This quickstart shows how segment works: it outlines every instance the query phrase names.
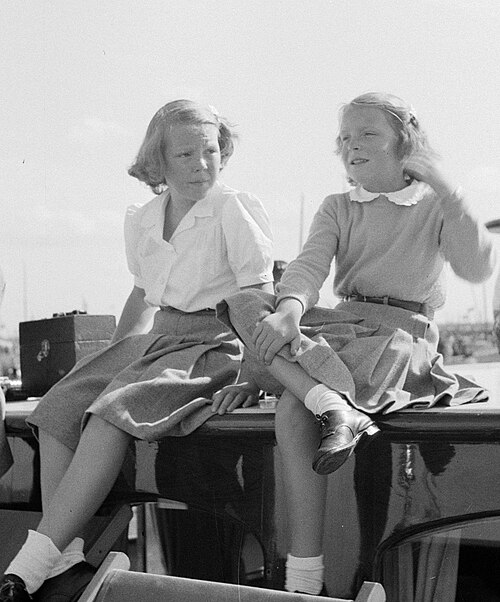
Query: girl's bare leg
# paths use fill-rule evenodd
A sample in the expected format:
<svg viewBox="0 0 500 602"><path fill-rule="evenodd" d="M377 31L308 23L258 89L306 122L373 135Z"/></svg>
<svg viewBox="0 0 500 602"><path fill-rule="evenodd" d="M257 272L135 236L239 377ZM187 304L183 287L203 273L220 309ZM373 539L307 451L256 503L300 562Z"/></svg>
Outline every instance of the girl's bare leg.
<svg viewBox="0 0 500 602"><path fill-rule="evenodd" d="M54 460L54 456L45 456L56 462L54 470L44 468L45 478L45 496L48 502L37 530L50 538L59 550L63 550L81 530L98 509L111 489L120 471L131 436L104 420L92 415L83 432L76 451L59 483L53 491L58 472L62 470L68 459L68 453L60 460Z"/></svg>
<svg viewBox="0 0 500 602"><path fill-rule="evenodd" d="M39 443L41 462L40 470L41 486L42 508L44 512L47 508L59 484L67 470L75 453L71 449L54 438L43 430L39 430ZM50 458L50 462L45 460Z"/></svg>
<svg viewBox="0 0 500 602"><path fill-rule="evenodd" d="M314 379L297 363L291 362L279 356L275 356L271 364L266 367L269 372L278 380L298 399L303 402L308 392L314 387L320 383Z"/></svg>
<svg viewBox="0 0 500 602"><path fill-rule="evenodd" d="M319 432L318 423L314 417L296 397L285 390L278 404L276 415L276 436L281 455L288 513L291 539L289 550L292 555L300 557L308 557L319 556L322 552L322 540L327 481L327 477L316 474L311 468L312 459L317 448L319 440Z"/></svg>

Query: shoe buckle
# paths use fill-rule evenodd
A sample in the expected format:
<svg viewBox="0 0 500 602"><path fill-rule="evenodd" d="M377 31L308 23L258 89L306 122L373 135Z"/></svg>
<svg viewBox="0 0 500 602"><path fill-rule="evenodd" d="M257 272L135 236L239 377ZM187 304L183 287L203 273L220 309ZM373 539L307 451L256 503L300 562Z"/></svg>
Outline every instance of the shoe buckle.
<svg viewBox="0 0 500 602"><path fill-rule="evenodd" d="M328 422L328 417L324 414L321 415L317 414L315 416L318 421L322 427Z"/></svg>

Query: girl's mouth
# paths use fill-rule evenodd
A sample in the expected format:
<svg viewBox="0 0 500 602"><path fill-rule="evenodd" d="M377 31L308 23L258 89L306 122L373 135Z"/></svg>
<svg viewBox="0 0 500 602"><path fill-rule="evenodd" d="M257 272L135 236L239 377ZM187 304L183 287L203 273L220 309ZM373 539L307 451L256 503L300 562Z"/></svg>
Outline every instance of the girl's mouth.
<svg viewBox="0 0 500 602"><path fill-rule="evenodd" d="M367 159L357 158L355 159L354 159L349 163L352 165L357 165L362 164L368 162L368 160Z"/></svg>

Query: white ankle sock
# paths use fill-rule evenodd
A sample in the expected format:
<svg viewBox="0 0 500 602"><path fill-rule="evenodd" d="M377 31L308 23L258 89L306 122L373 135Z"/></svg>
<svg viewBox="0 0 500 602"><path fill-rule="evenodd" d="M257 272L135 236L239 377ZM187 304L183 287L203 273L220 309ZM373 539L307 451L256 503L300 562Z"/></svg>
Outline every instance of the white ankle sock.
<svg viewBox="0 0 500 602"><path fill-rule="evenodd" d="M321 416L324 412L332 410L342 410L347 411L353 409L344 398L334 391L322 384L318 384L308 391L304 400L304 404L315 416Z"/></svg>
<svg viewBox="0 0 500 602"><path fill-rule="evenodd" d="M59 560L62 555L50 538L36 531L29 530L27 539L21 549L5 571L5 574L12 573L22 578L26 586L28 593L32 593L39 589L47 577L51 569Z"/></svg>
<svg viewBox="0 0 500 602"><path fill-rule="evenodd" d="M315 557L298 557L288 554L286 565L286 576L285 589L290 592L300 592L313 595L319 594L323 586L324 578L324 574L323 555Z"/></svg>
<svg viewBox="0 0 500 602"><path fill-rule="evenodd" d="M62 573L78 563L85 561L85 556L83 552L84 540L80 538L76 538L63 550L60 560L52 567L46 579L54 577Z"/></svg>

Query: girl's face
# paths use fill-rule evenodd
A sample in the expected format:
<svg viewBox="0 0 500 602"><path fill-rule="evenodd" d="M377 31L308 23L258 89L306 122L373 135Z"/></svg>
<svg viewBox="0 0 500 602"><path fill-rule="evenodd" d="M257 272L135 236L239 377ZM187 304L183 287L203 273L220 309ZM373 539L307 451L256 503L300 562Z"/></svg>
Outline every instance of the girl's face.
<svg viewBox="0 0 500 602"><path fill-rule="evenodd" d="M339 135L341 143L341 156L347 173L351 179L370 192L390 192L404 188L407 184L404 178L402 162L398 155L398 136L391 126L383 110L375 107L357 106L348 106L343 115Z"/></svg>
<svg viewBox="0 0 500 602"><path fill-rule="evenodd" d="M210 124L193 125L183 124L176 124L171 127L166 142L165 158L166 162L166 169L165 178L173 199L195 202L204 198L216 182L221 166L221 160L217 126Z"/></svg>

